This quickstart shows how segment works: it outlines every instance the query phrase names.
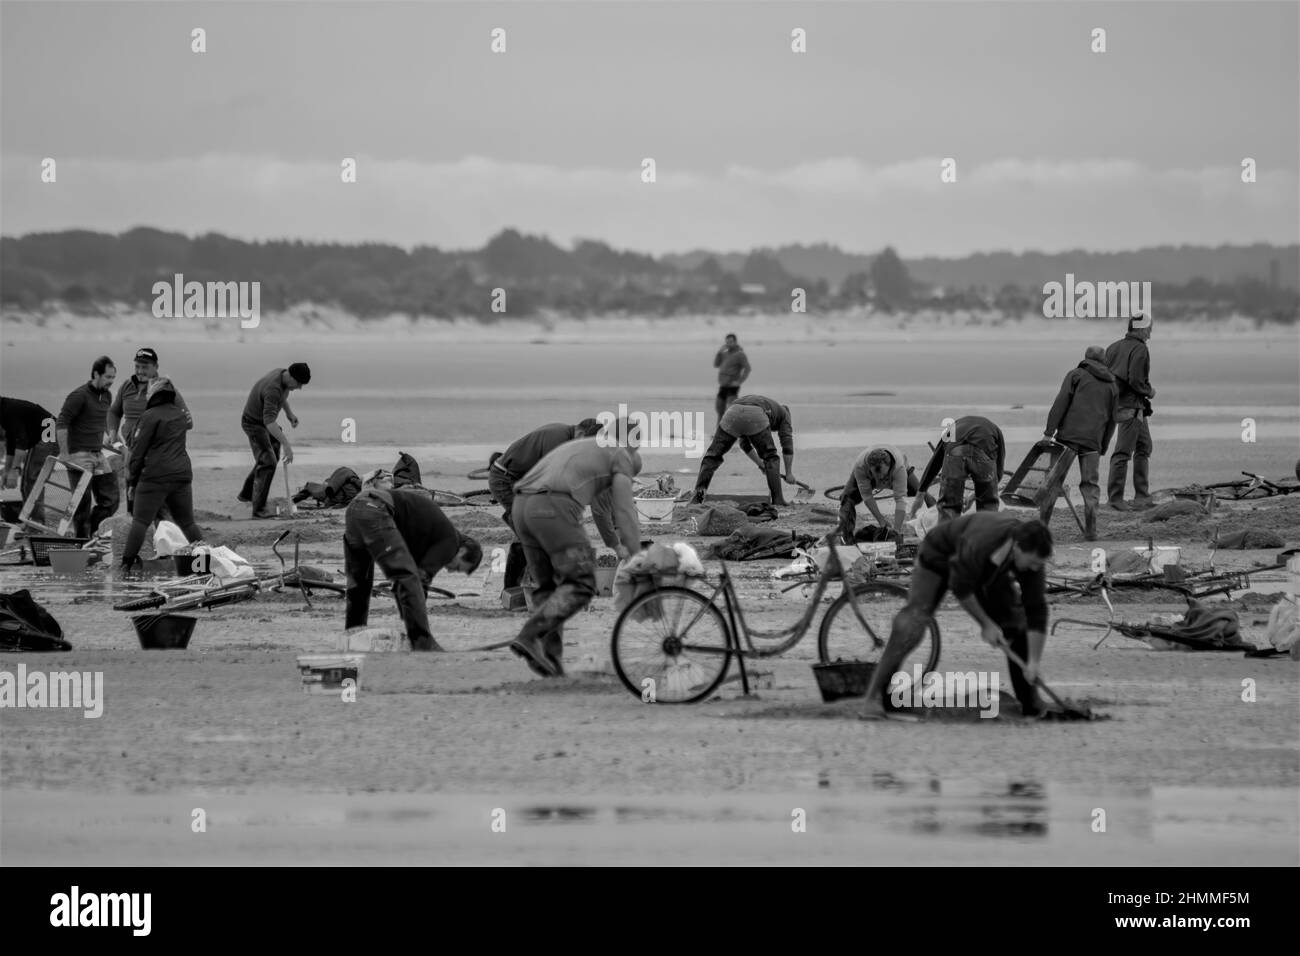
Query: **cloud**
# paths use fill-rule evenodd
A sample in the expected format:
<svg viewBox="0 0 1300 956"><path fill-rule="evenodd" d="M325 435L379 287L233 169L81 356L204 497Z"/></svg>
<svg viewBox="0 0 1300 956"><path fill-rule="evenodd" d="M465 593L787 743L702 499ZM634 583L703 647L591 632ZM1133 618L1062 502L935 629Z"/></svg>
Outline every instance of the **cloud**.
<svg viewBox="0 0 1300 956"><path fill-rule="evenodd" d="M0 187L0 228L6 236L76 227L115 232L143 224L192 234L215 231L247 239L288 238L463 248L477 246L504 227L548 235L562 243L582 236L655 253L696 248L739 249L796 242L828 241L852 250L873 250L892 243L906 255L957 255L992 249L1123 249L1151 243L1300 242L1296 170L1261 169L1258 183L1242 184L1239 168L1155 169L1127 160L1071 162L1005 158L968 163L958 156L958 182L942 184L938 155L875 167L844 156L773 169L735 165L712 171L679 169L670 156L657 157L657 183L641 183L639 156L621 168L542 165L499 161L477 154L446 163L380 160L358 154L358 182L342 184L338 162L295 163L271 157L230 154L150 162L72 160L59 164L57 184L41 184L38 157L6 157Z"/></svg>

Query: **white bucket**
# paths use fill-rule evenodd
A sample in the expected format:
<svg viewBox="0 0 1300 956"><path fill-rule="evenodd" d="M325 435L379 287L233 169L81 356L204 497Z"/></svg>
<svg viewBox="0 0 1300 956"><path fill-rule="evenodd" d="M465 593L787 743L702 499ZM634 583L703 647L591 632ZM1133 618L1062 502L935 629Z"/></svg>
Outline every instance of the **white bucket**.
<svg viewBox="0 0 1300 956"><path fill-rule="evenodd" d="M342 695L344 680L352 680L351 688L359 692L361 671L365 656L358 654L336 654L334 655L303 655L297 657L304 692L310 695Z"/></svg>
<svg viewBox="0 0 1300 956"><path fill-rule="evenodd" d="M634 498L635 506L640 520L650 522L671 521L676 504L675 499L671 498Z"/></svg>
<svg viewBox="0 0 1300 956"><path fill-rule="evenodd" d="M1147 558L1151 572L1160 573L1165 566L1175 566L1179 564L1181 548L1176 546L1155 546L1154 550L1142 547L1135 547L1133 550Z"/></svg>
<svg viewBox="0 0 1300 956"><path fill-rule="evenodd" d="M1287 563L1288 579L1288 593L1294 598L1300 598L1300 555L1290 557Z"/></svg>

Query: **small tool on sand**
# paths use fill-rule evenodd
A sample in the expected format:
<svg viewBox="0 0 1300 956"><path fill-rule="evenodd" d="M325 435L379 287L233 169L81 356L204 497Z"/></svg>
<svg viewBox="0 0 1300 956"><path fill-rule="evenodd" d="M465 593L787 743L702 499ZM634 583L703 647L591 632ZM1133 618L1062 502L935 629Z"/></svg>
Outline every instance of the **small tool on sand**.
<svg viewBox="0 0 1300 956"><path fill-rule="evenodd" d="M1034 683L1045 692L1060 709L1063 718L1074 720L1093 720L1094 716L1086 704L1077 708L1069 706L1036 674ZM1027 664L1014 652L1004 637L999 639L999 644L1006 656L1023 670L1027 669Z"/></svg>

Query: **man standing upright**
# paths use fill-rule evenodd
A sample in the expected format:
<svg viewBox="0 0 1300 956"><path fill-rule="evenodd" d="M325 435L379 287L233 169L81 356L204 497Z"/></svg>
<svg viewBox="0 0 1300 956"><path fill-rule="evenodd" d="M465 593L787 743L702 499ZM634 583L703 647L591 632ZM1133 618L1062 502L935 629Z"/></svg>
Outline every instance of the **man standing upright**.
<svg viewBox="0 0 1300 956"><path fill-rule="evenodd" d="M596 593L595 555L581 521L588 505L596 515L607 514L617 530L616 554L622 562L639 548L639 524L633 496L632 479L639 473L643 464L624 420L617 422L617 439L608 441L604 436L565 442L541 459L514 487L513 526L522 543L529 568L536 584L536 607L510 648L541 676L562 676L563 628L566 621L589 604Z"/></svg>
<svg viewBox="0 0 1300 956"><path fill-rule="evenodd" d="M109 439L107 432L107 416L112 402L111 387L117 370L109 356L101 356L93 363L90 381L72 392L66 398L56 422L56 435L59 457L77 466L77 470L69 469L69 478L74 487L84 470L92 475L89 491L74 514L75 535L90 538L103 520L116 513L120 500L117 479L102 450Z"/></svg>
<svg viewBox="0 0 1300 956"><path fill-rule="evenodd" d="M58 446L54 438L54 416L42 406L25 400L0 397L0 438L5 446L3 470L0 474L0 484L5 488L19 487L22 499L26 500L47 457L58 452ZM44 524L43 494L30 514L31 520Z"/></svg>
<svg viewBox="0 0 1300 956"><path fill-rule="evenodd" d="M1106 453L1115 430L1118 390L1114 376L1104 362L1105 352L1100 346L1088 346L1082 362L1065 377L1058 395L1049 412L1044 434L1075 451L1080 473L1079 489L1085 507L1085 540L1096 540L1096 519L1100 500L1099 477L1099 458ZM1040 516L1045 524L1049 520L1055 500L1055 496L1043 504Z"/></svg>
<svg viewBox="0 0 1300 956"><path fill-rule="evenodd" d="M504 590L518 586L526 566L524 551L513 523L512 508L515 495L513 488L542 458L564 443L581 438L593 437L602 428L595 418L588 418L576 425L552 423L534 430L513 442L489 467L488 485L495 499L503 507L503 520L516 536L509 549L504 575ZM618 542L611 523L598 516L597 525L606 546L614 547Z"/></svg>
<svg viewBox="0 0 1300 956"><path fill-rule="evenodd" d="M735 334L728 334L725 338L723 347L715 354L714 367L718 369L718 378L719 388L715 404L716 411L719 418L737 398L740 388L751 372L751 367L743 349L739 344Z"/></svg>
<svg viewBox="0 0 1300 956"><path fill-rule="evenodd" d="M269 518L275 515L266 508L271 485L282 449L285 463L293 462L292 444L276 421L282 408L291 426L297 428L298 422L288 403L288 393L301 388L310 382L311 373L307 363L295 363L286 368L273 369L256 382L250 392L241 420L241 427L248 437L255 461L238 497L239 501L252 504L252 518Z"/></svg>
<svg viewBox="0 0 1300 956"><path fill-rule="evenodd" d="M1116 447L1110 461L1108 484L1108 505L1117 510L1130 510L1123 500L1130 458L1133 463L1134 508L1149 508L1152 504L1149 492L1149 458L1153 447L1147 419L1152 413L1151 401L1156 393L1149 381L1150 361L1147 343L1151 334L1151 320L1138 315L1129 320L1126 337L1111 344L1105 352L1105 362L1115 377L1119 386Z"/></svg>
<svg viewBox="0 0 1300 956"><path fill-rule="evenodd" d="M792 416L788 405L782 405L764 396L748 395L734 401L722 415L711 443L702 460L692 498L695 503L702 503L713 476L726 454L739 439L744 453L758 464L765 474L772 505L786 506L780 481L793 484L797 482L792 470L794 452ZM771 432L777 432L782 447L779 456ZM784 476L779 470L784 457Z"/></svg>

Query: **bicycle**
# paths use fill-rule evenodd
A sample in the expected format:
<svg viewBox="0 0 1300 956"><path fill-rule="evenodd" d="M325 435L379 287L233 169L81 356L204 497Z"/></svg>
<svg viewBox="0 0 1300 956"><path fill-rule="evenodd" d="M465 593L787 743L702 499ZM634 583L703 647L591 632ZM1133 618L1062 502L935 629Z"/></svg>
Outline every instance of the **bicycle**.
<svg viewBox="0 0 1300 956"><path fill-rule="evenodd" d="M1300 491L1300 482L1278 483L1257 474L1246 471L1241 471L1246 480L1239 479L1202 485L1197 484L1171 489L1170 493L1177 499L1194 500L1204 504L1204 499L1213 498L1224 500L1252 500L1289 495Z"/></svg>
<svg viewBox="0 0 1300 956"><path fill-rule="evenodd" d="M843 578L844 569L834 542L834 532L823 541L830 546L829 558L817 579L816 587L801 617L791 625L775 632L761 632L748 627L726 561L720 562L721 574L710 596L687 587L660 586L633 599L616 620L611 639L611 653L617 676L633 695L642 699L647 687L653 687L656 703L692 703L708 697L726 678L733 656L739 663L744 693L749 693L745 659L781 656L801 641L808 632L830 581ZM853 586L847 585L824 613L818 631L818 654L822 664L851 659L877 663L887 640L894 615L905 603L908 589L901 584L873 579ZM938 623L932 620L919 648L928 673L937 667L941 646ZM774 640L771 646L756 647L753 638ZM716 602L722 596L725 615Z"/></svg>

